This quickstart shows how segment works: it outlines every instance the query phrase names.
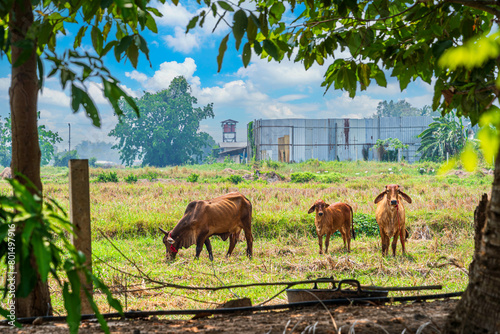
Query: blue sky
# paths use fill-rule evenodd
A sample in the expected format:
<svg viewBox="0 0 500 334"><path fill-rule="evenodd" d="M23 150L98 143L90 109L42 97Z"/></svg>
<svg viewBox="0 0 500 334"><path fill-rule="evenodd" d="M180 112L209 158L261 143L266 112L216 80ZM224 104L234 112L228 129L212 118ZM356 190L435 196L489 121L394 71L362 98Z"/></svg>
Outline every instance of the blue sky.
<svg viewBox="0 0 500 334"><path fill-rule="evenodd" d="M367 91L359 92L354 99L349 98L347 92L331 90L325 94L321 85L323 74L333 59L326 61L324 66L314 65L306 72L302 64L286 60L280 63L259 59L254 54L248 67L244 68L240 57L230 39L221 72L217 73L216 59L220 41L230 29L222 25L212 34L213 21L208 20L203 29L197 28L185 35L185 27L192 16L199 10L195 2L188 2L175 6L169 2L155 5L165 16L157 19L158 35L147 32L143 35L148 42L152 67L142 55L136 70L128 62L117 63L113 55L107 56L105 64L114 76L118 79L129 94L138 98L145 91L155 92L167 88L174 77L182 74L191 85L193 94L201 106L213 101L215 118L201 122L201 130L210 133L218 143L222 136L220 122L228 118L238 120L237 133L238 142L246 140L246 124L254 119L283 118L360 118L372 116L380 101L405 99L417 108L432 104L433 87L420 81L410 84L406 90L401 92L397 81L386 73L388 84L387 88L377 87L374 82ZM68 123L71 123L71 147L84 140L97 141L112 141L108 134L118 121L111 108L99 92L98 85L91 85L90 92L101 113L102 125L100 129L94 127L81 109L76 115L71 112L69 94L61 88L56 79L48 79L39 97L40 123L59 133L64 140L59 149L67 149ZM0 62L0 115L5 116L9 113L8 90L10 83L10 65L5 57ZM78 27L70 27L67 35L58 36L58 46L72 46ZM90 50L90 39L84 39L83 49ZM51 68L45 68L46 74ZM344 56L339 52L338 57Z"/></svg>

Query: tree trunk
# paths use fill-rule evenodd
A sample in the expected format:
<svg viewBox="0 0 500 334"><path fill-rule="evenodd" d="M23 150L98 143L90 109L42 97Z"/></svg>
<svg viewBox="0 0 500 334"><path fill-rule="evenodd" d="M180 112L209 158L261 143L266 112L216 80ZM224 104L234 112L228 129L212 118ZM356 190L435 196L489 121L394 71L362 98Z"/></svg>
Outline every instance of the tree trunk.
<svg viewBox="0 0 500 334"><path fill-rule="evenodd" d="M34 46L30 55L22 65L15 67L14 65L21 56L24 49L15 46L16 42L24 40L28 30L33 23L34 19L30 0L18 0L13 2L13 6L10 13L9 28L11 34L12 50L12 67L11 86L9 92L11 113L12 135L12 158L11 167L13 173L18 172L27 177L36 187L32 192L42 192L42 185L40 175L40 164L41 154L38 141L37 118L37 108L38 84L36 50ZM48 283L43 283L39 278L34 289L27 298L16 298L16 316L25 317L51 314L50 298ZM34 254L32 254L31 259L33 270L37 270ZM17 283L20 281L20 274L18 269ZM24 179L14 176L22 182L26 183Z"/></svg>
<svg viewBox="0 0 500 334"><path fill-rule="evenodd" d="M495 169L491 199L488 204L486 194L475 211L475 249L472 262L469 269L469 284L456 308L450 315L443 333L492 333L500 331L500 160L496 158Z"/></svg>

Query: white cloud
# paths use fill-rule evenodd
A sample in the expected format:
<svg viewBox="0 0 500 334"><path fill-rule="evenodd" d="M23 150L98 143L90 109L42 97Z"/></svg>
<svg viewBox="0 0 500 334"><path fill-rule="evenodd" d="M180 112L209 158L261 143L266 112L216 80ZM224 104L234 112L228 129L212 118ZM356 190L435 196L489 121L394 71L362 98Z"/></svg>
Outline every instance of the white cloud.
<svg viewBox="0 0 500 334"><path fill-rule="evenodd" d="M365 92L367 93L365 94L378 95L382 95L387 97L384 99L392 99L400 97L402 93L398 82L388 82L386 87L378 86L374 79L372 81L370 85Z"/></svg>
<svg viewBox="0 0 500 334"><path fill-rule="evenodd" d="M427 105L432 106L433 94L424 94L426 95L411 97L406 97L405 100L410 103L413 107L420 108L421 108Z"/></svg>
<svg viewBox="0 0 500 334"><path fill-rule="evenodd" d="M193 16L194 14L189 11L181 4L176 5L166 2L159 5L157 9L163 14L163 16L155 19L159 26L165 26L172 27L181 26L186 27L189 21Z"/></svg>
<svg viewBox="0 0 500 334"><path fill-rule="evenodd" d="M133 70L132 72L125 72L125 76L135 80L141 83L145 82L147 79L147 75L143 73L138 72L137 70Z"/></svg>
<svg viewBox="0 0 500 334"><path fill-rule="evenodd" d="M189 83L193 86L196 87L200 86L200 78L193 75L197 67L194 60L191 58L185 58L184 62L180 63L175 61L169 62L165 62L160 65L160 69L156 71L153 77L148 78L145 74L135 71L126 73L127 76L137 81L149 92L155 92L160 90L167 89L173 79L178 76L184 76Z"/></svg>
<svg viewBox="0 0 500 334"><path fill-rule="evenodd" d="M158 9L164 15L156 21L159 25L174 30L160 37L165 41L166 45L178 52L187 54L202 47L207 48L212 48L215 40L230 29L226 24L220 24L214 32L212 32L217 22L218 18L214 18L213 15L206 15L203 27L195 26L187 35L185 32L189 21L195 16L200 14L203 9L198 6L195 8L188 8L180 4L176 6L172 4L167 3L159 5ZM224 19L231 21L231 15L227 15Z"/></svg>
<svg viewBox="0 0 500 334"><path fill-rule="evenodd" d="M199 34L188 33L186 34L184 29L179 27L175 27L175 36L168 35L162 37L167 45L172 48L176 51L184 53L189 53L196 49L200 49L200 39Z"/></svg>
<svg viewBox="0 0 500 334"><path fill-rule="evenodd" d="M369 117L376 112L376 107L381 100L373 98L367 95L358 95L353 99L349 97L347 92L343 92L342 95L336 98L326 101L326 111L321 112L322 116L318 118L326 117L324 118L360 118Z"/></svg>
<svg viewBox="0 0 500 334"><path fill-rule="evenodd" d="M66 95L65 91L56 90L46 87L39 94L39 103L65 107L68 107L70 104L70 97Z"/></svg>
<svg viewBox="0 0 500 334"><path fill-rule="evenodd" d="M278 98L279 101L283 102L287 102L299 100L303 99L308 97L308 95L300 94L288 94L290 95L285 95Z"/></svg>
<svg viewBox="0 0 500 334"><path fill-rule="evenodd" d="M261 59L257 59L246 68L241 68L237 71L236 75L243 78L247 78L262 88L266 88L273 87L273 89L280 88L286 88L293 87L303 89L309 86L320 87L324 69L319 66L313 66L306 71L303 64L284 59L281 63L271 62Z"/></svg>

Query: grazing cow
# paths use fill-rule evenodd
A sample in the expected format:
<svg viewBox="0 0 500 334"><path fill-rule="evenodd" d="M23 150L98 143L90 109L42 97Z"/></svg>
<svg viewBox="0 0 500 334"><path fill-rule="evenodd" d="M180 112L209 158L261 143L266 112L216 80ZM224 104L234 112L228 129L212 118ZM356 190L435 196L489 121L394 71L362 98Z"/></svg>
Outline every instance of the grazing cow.
<svg viewBox="0 0 500 334"><path fill-rule="evenodd" d="M233 192L218 197L211 200L200 200L189 203L183 216L172 231L166 231L160 228L160 231L164 233L163 242L166 247L166 252L167 258L173 260L180 248L187 248L196 243L196 259L200 254L204 243L206 247L211 261L213 260L212 248L209 237L213 235L218 235L224 240L230 237L230 244L226 257L230 256L239 238L239 234L243 228L247 244L247 257L252 257L253 238L251 230L252 209L252 205L246 197L237 192Z"/></svg>
<svg viewBox="0 0 500 334"><path fill-rule="evenodd" d="M390 238L394 237L392 244L393 255L395 256L398 236L399 236L402 246L402 253L405 254L405 240L408 236L408 232L405 227L405 211L402 199L409 203L413 203L411 199L408 195L401 191L399 185L391 184L386 186L384 191L375 198L374 203L377 204L376 213L376 220L379 226L382 246L382 255L387 255L389 246Z"/></svg>
<svg viewBox="0 0 500 334"><path fill-rule="evenodd" d="M322 247L322 236L326 234L325 247L325 253L329 252L328 251L330 236L339 230L343 238L345 248L347 242L347 249L349 253L350 251L351 232L352 234L352 238L355 239L355 234L353 226L353 214L352 207L348 204L339 202L329 205L319 198L308 211L309 214L315 211L316 213L315 220L315 224L318 237L319 247L319 254L323 254Z"/></svg>

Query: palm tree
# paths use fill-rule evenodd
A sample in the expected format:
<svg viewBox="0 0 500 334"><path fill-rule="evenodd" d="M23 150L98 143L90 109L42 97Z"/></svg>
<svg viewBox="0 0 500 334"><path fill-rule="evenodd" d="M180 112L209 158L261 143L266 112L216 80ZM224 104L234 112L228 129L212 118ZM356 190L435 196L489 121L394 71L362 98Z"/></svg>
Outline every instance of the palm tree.
<svg viewBox="0 0 500 334"><path fill-rule="evenodd" d="M421 138L421 145L416 152L421 153L421 160L428 160L438 162L445 160L447 153L451 156L458 154L463 148L467 140L467 134L460 118L457 120L454 113L451 113L444 116L434 118L434 122L430 124L428 128L421 133L418 137Z"/></svg>

